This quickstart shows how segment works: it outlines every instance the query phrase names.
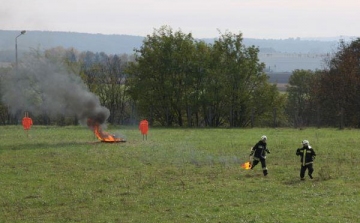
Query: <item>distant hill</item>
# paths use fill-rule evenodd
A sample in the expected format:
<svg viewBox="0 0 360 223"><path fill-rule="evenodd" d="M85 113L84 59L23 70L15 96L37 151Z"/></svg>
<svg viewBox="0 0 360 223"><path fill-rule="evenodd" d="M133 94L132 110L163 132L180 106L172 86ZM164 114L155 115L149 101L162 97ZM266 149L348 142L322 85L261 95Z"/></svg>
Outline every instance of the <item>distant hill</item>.
<svg viewBox="0 0 360 223"><path fill-rule="evenodd" d="M126 53L128 54L132 53L134 48L140 47L144 38L140 36L122 35L84 34L86 33L61 32L37 31L27 31L24 35L18 38L18 50L27 50L31 48L47 49L60 46L67 48L72 47L80 51L104 52L108 54L122 54ZM0 51L14 50L15 38L21 32L17 31L8 31L0 30Z"/></svg>
<svg viewBox="0 0 360 223"><path fill-rule="evenodd" d="M282 39L260 39L244 38L243 43L247 46L251 46L253 45L259 47L261 53L288 53L311 54L323 54L330 53L334 51L338 45L339 40L327 40L323 41L319 40L303 40L299 38L295 39L294 38ZM204 39L205 41L210 43L214 39Z"/></svg>
<svg viewBox="0 0 360 223"><path fill-rule="evenodd" d="M339 40L328 40L324 41L318 40L305 40L289 38L290 39L248 39L244 38L243 42L246 46L250 46L254 45L260 49L259 60L265 63L268 71L277 72L287 72L296 69L321 69L321 62L324 56L335 51ZM18 38L18 52L20 58L21 52L27 51L32 48L42 50L60 46L65 48L69 48L73 47L79 51L103 52L109 54L133 54L135 48L139 50L145 37L141 36L123 35L114 35L94 34L67 32L33 31L27 31L25 35ZM0 30L0 62L14 62L15 38L21 31L14 31ZM212 43L214 39L208 38L203 40L208 43Z"/></svg>

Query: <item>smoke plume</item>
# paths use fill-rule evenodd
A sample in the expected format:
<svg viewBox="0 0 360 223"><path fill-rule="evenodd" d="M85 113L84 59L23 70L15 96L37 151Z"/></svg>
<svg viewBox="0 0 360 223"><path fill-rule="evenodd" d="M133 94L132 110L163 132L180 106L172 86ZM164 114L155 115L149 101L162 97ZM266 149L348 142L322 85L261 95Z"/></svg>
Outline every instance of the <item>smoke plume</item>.
<svg viewBox="0 0 360 223"><path fill-rule="evenodd" d="M90 118L100 124L104 124L110 114L109 110L100 104L99 98L94 94L90 92L79 76L75 74L68 69L59 61L39 56L34 56L27 57L18 65L18 69L14 69L13 73L6 77L1 86L3 103L8 106L12 114L22 111L28 111L35 115L45 114L49 116L53 116L59 114L67 116L76 115L82 124L86 124L87 119Z"/></svg>

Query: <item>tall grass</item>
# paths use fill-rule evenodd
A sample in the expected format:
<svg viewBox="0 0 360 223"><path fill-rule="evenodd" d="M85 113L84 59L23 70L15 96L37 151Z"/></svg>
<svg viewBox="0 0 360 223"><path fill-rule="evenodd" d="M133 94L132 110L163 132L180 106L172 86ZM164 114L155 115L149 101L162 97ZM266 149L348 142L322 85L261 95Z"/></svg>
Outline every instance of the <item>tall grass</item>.
<svg viewBox="0 0 360 223"><path fill-rule="evenodd" d="M113 128L107 131L122 134L128 141L124 143L100 143L88 129L80 127L55 127L33 126L28 135L22 130L21 126L0 126L0 222L182 222L358 222L360 201L359 150L360 139L358 130L314 129L297 130L291 129L150 129L148 139L144 141L138 129L129 127ZM263 177L260 164L253 170L240 169L240 164L247 161L250 149L264 134L268 136L268 144L271 152L266 159L270 175ZM299 180L300 161L295 152L303 139L308 139L316 152L314 179Z"/></svg>

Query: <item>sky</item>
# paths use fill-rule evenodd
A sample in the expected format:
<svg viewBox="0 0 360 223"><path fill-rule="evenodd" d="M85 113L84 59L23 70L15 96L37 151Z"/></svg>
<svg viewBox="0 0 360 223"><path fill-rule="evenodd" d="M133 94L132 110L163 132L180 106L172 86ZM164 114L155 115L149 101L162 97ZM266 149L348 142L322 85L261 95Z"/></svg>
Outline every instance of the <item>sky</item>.
<svg viewBox="0 0 360 223"><path fill-rule="evenodd" d="M56 31L109 34L120 34L141 36L152 35L154 30L166 25L174 30L192 34L196 38L215 38L226 32L230 32L235 34L242 33L244 38L273 39L336 37L347 36L360 37L360 0L354 0L212 0L183 0L179 1L171 0L0 0L0 30L17 30Z"/></svg>

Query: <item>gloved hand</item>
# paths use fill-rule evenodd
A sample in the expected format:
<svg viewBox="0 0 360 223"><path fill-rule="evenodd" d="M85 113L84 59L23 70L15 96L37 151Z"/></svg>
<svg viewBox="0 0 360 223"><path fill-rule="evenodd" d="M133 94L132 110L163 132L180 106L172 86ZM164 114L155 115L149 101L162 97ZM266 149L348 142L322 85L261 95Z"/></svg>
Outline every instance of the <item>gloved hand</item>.
<svg viewBox="0 0 360 223"><path fill-rule="evenodd" d="M249 156L252 156L254 154L254 150L253 152L252 150Z"/></svg>

